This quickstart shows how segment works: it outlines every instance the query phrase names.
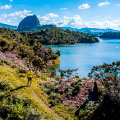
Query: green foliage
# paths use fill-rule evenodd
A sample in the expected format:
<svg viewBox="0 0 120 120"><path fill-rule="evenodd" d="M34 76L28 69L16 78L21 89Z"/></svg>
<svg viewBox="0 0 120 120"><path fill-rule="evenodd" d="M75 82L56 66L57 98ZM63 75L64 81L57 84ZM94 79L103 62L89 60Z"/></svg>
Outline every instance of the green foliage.
<svg viewBox="0 0 120 120"><path fill-rule="evenodd" d="M3 61L0 61L0 65L4 65Z"/></svg>
<svg viewBox="0 0 120 120"><path fill-rule="evenodd" d="M60 74L61 78L65 76L66 78L67 76L68 80L72 77L73 73L77 71L79 69L70 69L66 70L59 70L59 71L61 75Z"/></svg>
<svg viewBox="0 0 120 120"><path fill-rule="evenodd" d="M29 119L35 120L33 119L40 120L53 120L55 119L60 120L60 117L52 110L47 106L48 102L47 98L45 97L44 92L40 89L38 84L42 81L41 80L40 78L35 78L33 79L32 88L35 91L36 95L34 95L30 89L31 88L26 87L27 80L24 73L18 73L18 69L16 68L12 68L9 66L5 64L3 65L5 66L0 66L1 71L0 72L0 118L4 120L31 120ZM38 97L40 98L41 100L42 101L38 100ZM45 101L46 105L44 103ZM21 76L22 74L22 78Z"/></svg>
<svg viewBox="0 0 120 120"><path fill-rule="evenodd" d="M76 96L81 90L81 86L79 85L78 84L72 92L72 96Z"/></svg>
<svg viewBox="0 0 120 120"><path fill-rule="evenodd" d="M68 30L65 30L57 28L55 29L47 29L39 31L33 32L24 32L22 33L23 35L28 37L29 38L34 38L41 43L45 45L54 45L69 44L85 43L94 43L99 41L99 40L91 35L84 33L77 32Z"/></svg>
<svg viewBox="0 0 120 120"><path fill-rule="evenodd" d="M100 38L109 39L120 39L120 32L107 32L103 33L100 37Z"/></svg>
<svg viewBox="0 0 120 120"><path fill-rule="evenodd" d="M3 51L8 51L12 49L12 45L10 41L9 40L0 38L0 49Z"/></svg>
<svg viewBox="0 0 120 120"><path fill-rule="evenodd" d="M119 78L120 72L120 61L116 62L111 63L113 64L106 64L106 63L102 65L98 66L94 66L92 69L91 73L89 73L89 77L94 78L96 79L94 80L100 80L102 84L103 85L105 90L104 90L107 94L112 95L117 97L118 95L119 97L119 92L120 92L119 88L119 84L120 76Z"/></svg>
<svg viewBox="0 0 120 120"><path fill-rule="evenodd" d="M22 44L19 48L19 53L18 53L22 58L26 58L24 57L29 58L29 61L33 61L31 60L33 59L35 55L34 54L33 48L29 46L23 45Z"/></svg>
<svg viewBox="0 0 120 120"><path fill-rule="evenodd" d="M24 68L22 67L18 69L18 72L21 73L26 73L28 71Z"/></svg>
<svg viewBox="0 0 120 120"><path fill-rule="evenodd" d="M120 116L119 112L120 106L120 101L118 101L112 97L108 96L110 95L105 95L102 102L94 112L94 114L92 114L92 116L91 120L109 120L107 119L112 120L119 120Z"/></svg>
<svg viewBox="0 0 120 120"><path fill-rule="evenodd" d="M42 44L34 38L29 38L27 37L27 33L24 34L24 36L20 34L20 33L13 30L10 30L6 28L0 28L0 50L3 52L9 51L13 53L17 54L23 59L27 62L32 63L34 67L38 68L36 69L41 69L46 68L47 64L49 61L53 61L58 58L58 55L57 54L53 52L52 48L49 48L49 49L42 46Z"/></svg>
<svg viewBox="0 0 120 120"><path fill-rule="evenodd" d="M5 120L22 120L26 118L27 120L27 116L31 115L35 115L39 116L38 115L40 116L41 114L40 112L38 113L37 114L31 106L31 104L32 104L34 103L30 100L29 99L25 100L19 96L13 96L15 95L11 96L13 95L10 96L6 98L3 97L1 102L0 100L0 106L1 110L0 113L0 117L4 119Z"/></svg>
<svg viewBox="0 0 120 120"><path fill-rule="evenodd" d="M43 73L40 77L41 79L47 81L47 76L44 74Z"/></svg>
<svg viewBox="0 0 120 120"><path fill-rule="evenodd" d="M59 57L61 55L60 50L57 50L56 53Z"/></svg>

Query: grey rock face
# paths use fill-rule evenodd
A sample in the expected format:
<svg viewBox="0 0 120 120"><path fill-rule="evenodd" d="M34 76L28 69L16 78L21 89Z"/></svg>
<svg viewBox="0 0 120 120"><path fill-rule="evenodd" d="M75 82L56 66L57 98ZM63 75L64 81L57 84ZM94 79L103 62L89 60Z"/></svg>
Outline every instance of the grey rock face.
<svg viewBox="0 0 120 120"><path fill-rule="evenodd" d="M36 15L31 15L33 16L28 16L21 21L19 25L17 30L20 31L29 31L33 29L34 29L40 25L39 19L38 19Z"/></svg>

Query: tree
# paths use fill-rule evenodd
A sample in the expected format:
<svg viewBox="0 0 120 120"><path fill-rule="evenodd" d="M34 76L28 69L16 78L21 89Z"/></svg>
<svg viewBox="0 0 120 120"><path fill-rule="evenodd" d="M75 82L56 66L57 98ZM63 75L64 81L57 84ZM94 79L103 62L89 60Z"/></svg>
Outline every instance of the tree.
<svg viewBox="0 0 120 120"><path fill-rule="evenodd" d="M59 57L61 55L60 50L57 50L56 53Z"/></svg>
<svg viewBox="0 0 120 120"><path fill-rule="evenodd" d="M55 77L56 75L56 66L52 66L51 69L51 77Z"/></svg>
<svg viewBox="0 0 120 120"><path fill-rule="evenodd" d="M79 69L69 69L67 70L59 70L60 74L61 72L61 77L65 76L65 78L66 76L68 80L73 76L71 75Z"/></svg>
<svg viewBox="0 0 120 120"><path fill-rule="evenodd" d="M89 73L89 77L92 78L96 79L94 80L99 80L102 84L104 87L104 89L105 93L111 95L109 96L114 96L115 98L120 99L119 95L120 89L119 83L120 79L120 61L116 62L111 63L113 64L106 64L106 63L102 65L98 66L94 66L92 69L91 73Z"/></svg>
<svg viewBox="0 0 120 120"><path fill-rule="evenodd" d="M63 78L64 76L64 70L59 70L60 74L60 77Z"/></svg>

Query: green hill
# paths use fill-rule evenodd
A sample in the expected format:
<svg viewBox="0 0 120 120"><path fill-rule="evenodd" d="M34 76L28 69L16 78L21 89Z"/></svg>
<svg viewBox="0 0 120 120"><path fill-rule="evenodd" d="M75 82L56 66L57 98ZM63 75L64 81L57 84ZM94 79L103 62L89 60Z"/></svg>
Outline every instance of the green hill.
<svg viewBox="0 0 120 120"><path fill-rule="evenodd" d="M10 25L6 24L0 23L0 28L4 28L2 27L12 29L16 30L17 28L17 26Z"/></svg>
<svg viewBox="0 0 120 120"><path fill-rule="evenodd" d="M100 38L107 39L120 39L120 32L107 32L103 33L100 37Z"/></svg>
<svg viewBox="0 0 120 120"><path fill-rule="evenodd" d="M8 65L0 63L0 119L3 120L21 120L25 119L29 120L33 118L39 120L37 119L44 120L48 119L51 120L62 120L63 118L61 117L51 109L48 106L48 101L45 96L45 95L40 88L37 83L41 82L42 81L40 77L35 76L35 77L33 80L32 88L25 87L25 86L27 82L26 76L24 73L20 73L19 69L11 67L12 66Z"/></svg>
<svg viewBox="0 0 120 120"><path fill-rule="evenodd" d="M36 40L45 45L54 45L67 44L71 44L86 43L94 43L99 42L99 40L93 36L85 33L78 32L67 30L65 30L57 28L55 29L48 29L32 32L23 32L21 33L22 35L28 37L26 38L31 38Z"/></svg>
<svg viewBox="0 0 120 120"><path fill-rule="evenodd" d="M34 69L41 69L46 68L46 67L50 61L52 61L56 60L59 56L57 54L53 52L51 48L48 49L48 48L43 47L41 43L38 41L37 41L33 38L27 38L20 34L20 33L13 30L12 30L5 28L0 28L0 51L4 52L9 51L13 53L18 55L20 57L26 61L26 63L27 63L31 64Z"/></svg>
<svg viewBox="0 0 120 120"><path fill-rule="evenodd" d="M51 109L49 107L49 101L44 93L41 89L39 85L40 82L45 81L48 79L47 75L42 72L46 70L47 65L49 65L49 61L53 61L54 65L56 63L55 59L59 60L58 56L57 54L53 52L51 48L48 49L44 47L38 42L32 39L28 39L23 36L18 32L5 28L0 28L0 119L3 120L22 120L24 119L29 120L33 119L42 120L50 119L49 120L60 120L64 119ZM27 82L26 73L28 71L29 67L32 68L35 74L33 81L32 87L31 88L27 88L26 86Z"/></svg>

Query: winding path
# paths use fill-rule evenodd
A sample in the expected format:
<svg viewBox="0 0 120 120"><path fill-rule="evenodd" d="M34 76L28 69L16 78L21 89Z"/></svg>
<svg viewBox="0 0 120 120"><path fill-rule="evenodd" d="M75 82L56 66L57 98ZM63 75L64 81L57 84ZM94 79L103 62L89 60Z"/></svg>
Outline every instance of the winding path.
<svg viewBox="0 0 120 120"><path fill-rule="evenodd" d="M30 86L30 89L33 95L36 97L40 104L44 106L46 110L50 111L52 113L50 114L54 114L58 119L59 117L59 120L66 120L64 118L55 113L55 111L48 107L40 98Z"/></svg>

